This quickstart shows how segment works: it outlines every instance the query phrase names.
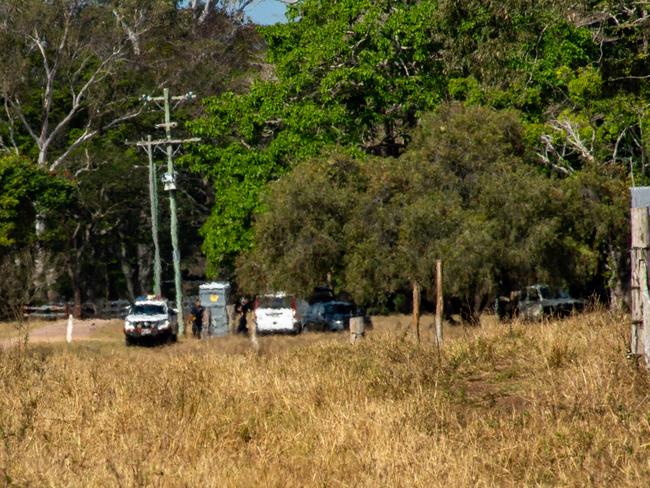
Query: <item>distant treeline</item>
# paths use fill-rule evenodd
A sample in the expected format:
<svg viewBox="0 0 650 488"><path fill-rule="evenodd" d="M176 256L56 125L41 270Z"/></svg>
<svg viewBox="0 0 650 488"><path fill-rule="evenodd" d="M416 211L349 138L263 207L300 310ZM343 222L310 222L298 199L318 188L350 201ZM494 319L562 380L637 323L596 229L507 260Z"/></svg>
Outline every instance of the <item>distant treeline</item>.
<svg viewBox="0 0 650 488"><path fill-rule="evenodd" d="M486 307L496 295L539 280L622 304L627 284L628 186L646 182L650 125L649 14L643 3L604 1L486 1L302 0L288 7L289 22L260 29L241 21L241 2L192 2L187 8L164 2L0 1L0 35L1 140L5 153L0 164L0 245L6 250L3 267L31 275L29 295L50 290L82 300L96 296L129 296L150 289L151 251L144 156L122 143L149 134L162 116L143 108L139 95L158 93L163 86L178 92L195 91L202 100L175 113L187 132L203 140L182 157L179 199L184 276L207 274L229 279L248 292L282 288L303 295L327 279L365 305L394 306L416 281L427 291L432 285L433 261L443 259L448 294L472 317ZM170 263L168 229L162 228L164 255Z"/></svg>

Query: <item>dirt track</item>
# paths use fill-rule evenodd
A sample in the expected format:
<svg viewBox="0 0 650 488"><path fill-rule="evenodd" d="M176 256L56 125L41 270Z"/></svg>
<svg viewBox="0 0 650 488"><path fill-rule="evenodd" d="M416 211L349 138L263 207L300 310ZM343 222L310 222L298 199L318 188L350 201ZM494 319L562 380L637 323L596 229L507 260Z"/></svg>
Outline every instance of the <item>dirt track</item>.
<svg viewBox="0 0 650 488"><path fill-rule="evenodd" d="M39 323L28 325L29 343L42 343L63 342L66 338L67 320L58 320L47 324ZM109 326L117 324L115 320L111 320L94 319L92 320L75 320L73 327L73 341L86 340L92 340L96 339L99 332L103 330L107 330ZM17 332L14 337L4 339L0 339L0 348L10 346L20 341ZM9 324L1 324L3 325L10 326Z"/></svg>
<svg viewBox="0 0 650 488"><path fill-rule="evenodd" d="M122 346L124 344L122 331L123 321L119 319L108 320L96 319L74 320L73 343L86 342L103 343ZM329 338L344 341L349 340L346 334L334 334L309 333L296 336L263 336L259 339L262 344L262 349L269 353L300 346L308 343L319 342ZM190 336L183 338L172 348L176 353L198 348L213 347L221 351L240 352L248 351L251 346L248 337L237 335L231 335L215 341L196 341ZM67 320L60 320L52 322L41 321L28 323L28 344L48 344L65 343ZM402 338L413 333L410 325L411 317L404 315L394 315L390 316L373 316L374 330L369 334L373 335L387 331L396 332ZM14 323L0 323L0 350L20 343L19 335ZM433 317L425 314L421 320L423 336L432 335ZM446 327L446 336L467 335L465 328L452 328Z"/></svg>

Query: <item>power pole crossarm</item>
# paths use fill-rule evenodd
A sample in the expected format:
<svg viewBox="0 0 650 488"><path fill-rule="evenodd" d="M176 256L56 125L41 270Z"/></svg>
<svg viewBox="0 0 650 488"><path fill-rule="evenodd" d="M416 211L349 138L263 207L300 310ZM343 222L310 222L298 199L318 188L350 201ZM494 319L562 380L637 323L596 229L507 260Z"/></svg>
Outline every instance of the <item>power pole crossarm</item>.
<svg viewBox="0 0 650 488"><path fill-rule="evenodd" d="M192 143L199 142L202 140L199 138L189 138L185 139L162 139L152 140L151 143L148 141L126 142L127 145L132 145L140 147L147 147L149 144L154 146L168 144L173 144L179 145L187 143Z"/></svg>

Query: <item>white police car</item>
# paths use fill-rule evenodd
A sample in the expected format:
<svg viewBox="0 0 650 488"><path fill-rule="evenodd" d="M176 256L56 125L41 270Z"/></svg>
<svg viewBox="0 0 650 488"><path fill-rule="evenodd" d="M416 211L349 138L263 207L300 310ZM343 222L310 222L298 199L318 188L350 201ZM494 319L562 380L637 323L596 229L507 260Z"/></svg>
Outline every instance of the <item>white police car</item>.
<svg viewBox="0 0 650 488"><path fill-rule="evenodd" d="M175 342L177 338L178 330L177 312L169 306L166 300L159 297L149 296L147 297L139 297L130 308L124 322L124 330L126 345L132 345L141 341L148 340L165 340Z"/></svg>

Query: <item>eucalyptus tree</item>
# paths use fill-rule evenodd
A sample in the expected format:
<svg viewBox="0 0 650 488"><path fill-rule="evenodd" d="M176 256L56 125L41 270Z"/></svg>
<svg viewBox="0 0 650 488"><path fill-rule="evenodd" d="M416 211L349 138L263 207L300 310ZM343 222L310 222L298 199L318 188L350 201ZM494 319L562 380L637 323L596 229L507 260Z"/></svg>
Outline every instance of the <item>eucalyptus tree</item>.
<svg viewBox="0 0 650 488"><path fill-rule="evenodd" d="M117 10L106 8L102 3L77 0L56 0L49 2L38 0L3 0L0 4L0 16L3 20L0 26L0 89L4 111L3 120L12 148L34 156L39 165L53 171L60 167L74 150L103 131L137 115L139 108L119 84L122 69L146 29L144 15L136 9L118 14Z"/></svg>
<svg viewBox="0 0 650 488"><path fill-rule="evenodd" d="M256 0L190 0L186 3L192 11L193 15L199 25L203 23L212 15L219 14L224 14L239 21L243 19L245 10L249 5L253 4Z"/></svg>
<svg viewBox="0 0 650 488"><path fill-rule="evenodd" d="M137 165L138 157L123 144L126 139L135 140L159 121L141 102L141 94L154 93L164 86L184 92L191 90L200 95L214 94L226 87L242 89L255 52L262 46L252 26L227 16L225 11L216 9L200 23L189 8L168 0L104 0L100 1L64 0L0 0L0 149L28 157L49 173L66 176L78 194L67 215L72 219L58 229L47 229L39 212L32 221L41 236L50 230L68 234L66 238L72 252L65 257L69 263L56 269L76 278L71 288L79 289L81 283L93 282L84 278L84 264L97 257L96 248L108 243L122 269L138 268L135 256L143 238L134 223L141 219L146 200L139 198L147 179ZM118 288L138 289L128 285L127 275L138 276L137 271L124 273ZM40 250L45 251L44 239L35 239ZM36 267L52 267L44 265L44 252ZM181 121L193 114L180 113ZM195 211L188 211L188 217L197 218ZM61 248L50 250L61 255ZM147 262L142 258L143 273Z"/></svg>

